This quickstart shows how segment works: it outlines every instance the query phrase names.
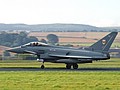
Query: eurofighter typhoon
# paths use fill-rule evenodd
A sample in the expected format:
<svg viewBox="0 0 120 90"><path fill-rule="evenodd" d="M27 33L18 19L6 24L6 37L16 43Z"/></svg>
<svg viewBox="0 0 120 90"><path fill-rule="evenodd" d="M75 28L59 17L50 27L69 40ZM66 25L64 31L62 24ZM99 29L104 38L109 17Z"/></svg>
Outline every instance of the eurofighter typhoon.
<svg viewBox="0 0 120 90"><path fill-rule="evenodd" d="M67 69L71 69L72 66L74 70L75 69L78 69L78 64L83 63L92 63L92 61L102 60L106 60L111 58L110 57L108 50L109 52L109 49L113 42L115 38L118 33L119 32L111 32L111 33L107 35L101 39L97 42L90 46L89 48L85 49L79 49L67 47L59 46L50 45L40 42L31 42L27 44L17 47L10 49L8 51L16 53L25 53L37 55L37 61L41 61L42 63L41 68L43 69L45 68L44 63L44 62L61 63L65 63Z"/></svg>

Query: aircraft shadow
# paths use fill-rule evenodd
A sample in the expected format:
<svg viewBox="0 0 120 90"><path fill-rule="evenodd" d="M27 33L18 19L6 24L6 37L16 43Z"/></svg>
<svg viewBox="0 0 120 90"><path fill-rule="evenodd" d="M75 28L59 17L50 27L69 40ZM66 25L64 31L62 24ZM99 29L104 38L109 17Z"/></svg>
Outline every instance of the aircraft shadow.
<svg viewBox="0 0 120 90"><path fill-rule="evenodd" d="M120 71L120 68L83 68L73 69L59 68L48 68L42 69L38 67L0 67L0 71Z"/></svg>

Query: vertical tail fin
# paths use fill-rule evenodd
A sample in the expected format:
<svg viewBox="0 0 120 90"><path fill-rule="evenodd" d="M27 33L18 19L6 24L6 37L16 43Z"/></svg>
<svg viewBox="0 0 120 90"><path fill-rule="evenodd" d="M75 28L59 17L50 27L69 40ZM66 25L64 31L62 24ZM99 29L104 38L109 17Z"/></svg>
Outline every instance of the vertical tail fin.
<svg viewBox="0 0 120 90"><path fill-rule="evenodd" d="M113 42L115 38L118 33L119 32L111 32L111 33L107 35L101 39L97 42L90 46L90 49L94 51L101 52L108 52L109 49Z"/></svg>

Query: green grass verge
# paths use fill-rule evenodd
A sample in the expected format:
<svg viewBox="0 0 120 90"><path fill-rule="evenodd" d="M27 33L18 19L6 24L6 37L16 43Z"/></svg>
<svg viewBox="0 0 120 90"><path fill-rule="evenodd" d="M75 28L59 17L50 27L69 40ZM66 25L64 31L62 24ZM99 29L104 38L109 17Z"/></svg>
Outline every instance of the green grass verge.
<svg viewBox="0 0 120 90"><path fill-rule="evenodd" d="M72 71L74 72L66 71L67 72L63 71L45 72L46 71L39 72L35 72L31 71L32 72L0 72L0 90L120 90L120 72L80 72Z"/></svg>
<svg viewBox="0 0 120 90"><path fill-rule="evenodd" d="M120 72L118 71L104 71L106 72L98 71L89 71L85 72L85 71L80 72L74 71L19 71L1 71L0 74L0 90L120 90ZM100 61L89 64L79 64L79 68L95 68L93 67L105 68L103 67L112 68L110 67L120 68L120 59L118 58L112 58L112 59L105 61ZM7 60L3 61L0 61L0 67L38 67L40 66L40 62L33 61L19 60ZM65 64L59 64L45 63L46 67L52 68L65 67Z"/></svg>

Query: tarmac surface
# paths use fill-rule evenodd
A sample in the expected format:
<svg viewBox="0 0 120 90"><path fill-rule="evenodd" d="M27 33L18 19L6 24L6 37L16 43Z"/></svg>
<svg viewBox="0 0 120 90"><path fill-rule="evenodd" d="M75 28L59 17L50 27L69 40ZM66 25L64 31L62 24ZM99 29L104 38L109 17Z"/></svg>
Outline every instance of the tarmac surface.
<svg viewBox="0 0 120 90"><path fill-rule="evenodd" d="M43 69L35 67L2 67L1 66L0 71L79 71L77 72L86 71L120 71L120 68L83 68L73 69L59 68L47 68Z"/></svg>

